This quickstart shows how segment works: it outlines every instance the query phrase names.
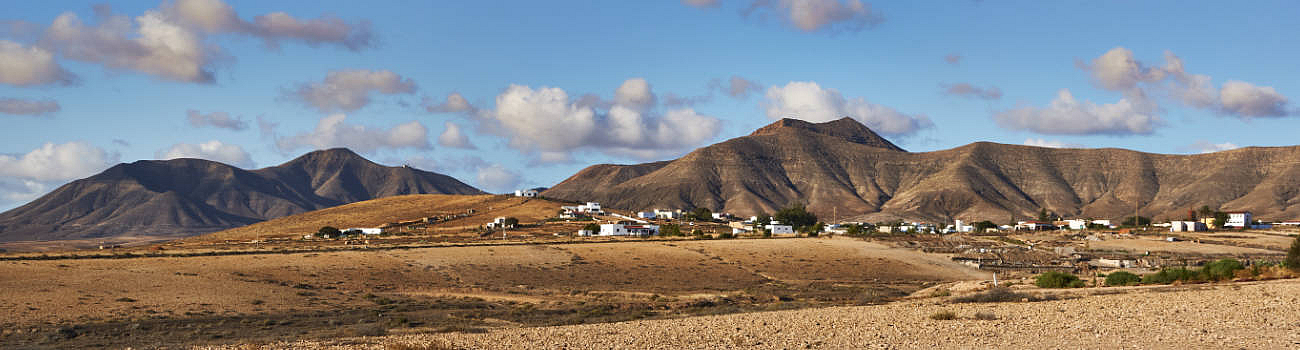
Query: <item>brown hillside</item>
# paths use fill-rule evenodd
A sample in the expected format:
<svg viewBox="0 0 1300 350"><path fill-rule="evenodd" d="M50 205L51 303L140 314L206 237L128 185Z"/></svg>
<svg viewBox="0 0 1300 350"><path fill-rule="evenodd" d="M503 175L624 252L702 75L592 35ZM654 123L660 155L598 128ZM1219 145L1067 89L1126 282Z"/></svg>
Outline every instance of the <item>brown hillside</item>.
<svg viewBox="0 0 1300 350"><path fill-rule="evenodd" d="M943 151L910 153L876 142L861 142L879 137L850 119L818 124L781 120L750 135L704 147L673 161L629 166L605 165L590 168L542 193L551 198L600 201L608 207L632 210L705 207L741 215L770 213L791 202L807 202L810 209L826 219L879 221L896 219L931 220L991 220L999 223L1036 216L1041 208L1066 216L1117 218L1132 214L1140 202L1140 214L1162 219L1183 217L1189 209L1206 205L1224 210L1249 210L1264 219L1300 217L1300 147L1248 148L1201 155L1161 155L1118 149L1057 149L981 142ZM652 171L619 182L589 173L610 174L623 173L623 166Z"/></svg>
<svg viewBox="0 0 1300 350"><path fill-rule="evenodd" d="M500 195L455 195L424 194L396 196L359 202L290 216L192 238L188 241L247 240L261 238L299 237L304 234L315 232L326 225L343 229L354 227L378 227L387 223L420 219L426 217L462 214L473 208L474 215L437 224L437 229L449 232L457 232L482 225L498 217L515 217L523 223L537 222L555 216L560 206L568 204L540 199L532 199Z"/></svg>

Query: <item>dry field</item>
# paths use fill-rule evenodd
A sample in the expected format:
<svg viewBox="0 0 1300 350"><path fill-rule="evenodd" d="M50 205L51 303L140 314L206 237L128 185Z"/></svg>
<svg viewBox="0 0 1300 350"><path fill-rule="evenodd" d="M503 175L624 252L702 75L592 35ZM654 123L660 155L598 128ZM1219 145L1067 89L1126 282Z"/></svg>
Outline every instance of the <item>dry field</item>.
<svg viewBox="0 0 1300 350"><path fill-rule="evenodd" d="M854 239L799 238L648 242L635 240L605 243L515 245L185 257L0 261L0 315L0 345L36 348L109 347L152 345L168 346L329 338L360 335L444 332L617 321L826 306L882 303L942 282L987 278L986 274L935 256Z"/></svg>
<svg viewBox="0 0 1300 350"><path fill-rule="evenodd" d="M1105 288L1106 293L1041 302L957 303L941 298L904 301L882 305L810 309L622 322L611 324L497 329L481 333L418 334L319 341L293 341L264 344L265 349L548 349L618 348L629 349L825 349L892 348L927 349L1053 348L1104 349L1273 349L1300 348L1300 280L1141 288ZM937 316L950 311L952 319Z"/></svg>

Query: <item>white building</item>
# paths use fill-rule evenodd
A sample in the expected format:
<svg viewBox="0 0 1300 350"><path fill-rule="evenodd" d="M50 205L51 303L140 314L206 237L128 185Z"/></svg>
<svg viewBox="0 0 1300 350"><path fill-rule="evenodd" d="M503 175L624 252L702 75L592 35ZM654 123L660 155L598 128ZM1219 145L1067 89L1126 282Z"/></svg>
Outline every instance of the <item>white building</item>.
<svg viewBox="0 0 1300 350"><path fill-rule="evenodd" d="M348 228L342 232L350 232L354 231L359 232L362 234L371 235L377 235L382 233L382 228Z"/></svg>
<svg viewBox="0 0 1300 350"><path fill-rule="evenodd" d="M506 222L507 217L498 217L492 222L490 222L484 225L486 228L491 229L510 228L514 228L511 226L507 227Z"/></svg>
<svg viewBox="0 0 1300 350"><path fill-rule="evenodd" d="M1245 211L1239 212L1231 212L1227 213L1229 217L1223 227L1235 227L1242 228L1249 227L1252 223L1252 216L1251 212Z"/></svg>
<svg viewBox="0 0 1300 350"><path fill-rule="evenodd" d="M577 235L580 236L592 236L596 233L591 230L584 229L580 229L582 230L577 231Z"/></svg>
<svg viewBox="0 0 1300 350"><path fill-rule="evenodd" d="M516 190L514 195L517 197L521 197L534 198L538 195L538 191L529 189L527 190Z"/></svg>
<svg viewBox="0 0 1300 350"><path fill-rule="evenodd" d="M643 219L655 219L656 217L655 213L653 212L638 212L636 217Z"/></svg>
<svg viewBox="0 0 1300 350"><path fill-rule="evenodd" d="M655 225L634 225L623 223L616 223L614 224L602 224L598 234L601 236L648 236L657 235L659 232L659 226Z"/></svg>
<svg viewBox="0 0 1300 350"><path fill-rule="evenodd" d="M682 212L679 210L667 210L655 209L654 212L656 218L671 220L678 219L682 217Z"/></svg>
<svg viewBox="0 0 1300 350"><path fill-rule="evenodd" d="M1053 228L1053 226L1047 223L1036 221L1022 221L1017 223L1016 230L1026 230L1033 231L1044 230L1048 230Z"/></svg>
<svg viewBox="0 0 1300 350"><path fill-rule="evenodd" d="M1172 221L1170 227L1170 232L1198 232L1205 231L1208 229L1204 223L1195 221Z"/></svg>
<svg viewBox="0 0 1300 350"><path fill-rule="evenodd" d="M789 225L770 224L763 226L767 231L773 234L793 234L794 232L793 227Z"/></svg>
<svg viewBox="0 0 1300 350"><path fill-rule="evenodd" d="M1087 220L1077 219L1071 219L1066 221L1070 230L1086 230L1089 223Z"/></svg>

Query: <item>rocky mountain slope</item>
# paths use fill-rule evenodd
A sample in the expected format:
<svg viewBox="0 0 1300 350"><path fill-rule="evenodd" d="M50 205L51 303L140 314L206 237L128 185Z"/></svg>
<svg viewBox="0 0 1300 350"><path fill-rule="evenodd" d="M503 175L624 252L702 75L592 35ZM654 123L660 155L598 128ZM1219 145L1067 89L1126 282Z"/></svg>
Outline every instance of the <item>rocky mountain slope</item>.
<svg viewBox="0 0 1300 350"><path fill-rule="evenodd" d="M483 192L448 176L405 167L387 167L372 162L347 149L332 149L312 152L280 165L251 171L216 162L198 159L148 160L119 164L97 175L69 183L25 205L0 214L0 241L81 239L127 236L189 236L231 228L280 217L359 201L404 194L479 194Z"/></svg>
<svg viewBox="0 0 1300 350"><path fill-rule="evenodd" d="M1300 219L1300 147L1253 147L1208 154L1188 155L1153 154L1120 149L1060 149L978 142L952 149L920 153L908 153L850 118L817 124L786 119L762 128L752 134L702 148L675 160L635 165L598 165L587 168L541 194L549 198L598 201L609 207L636 210L703 207L741 215L771 213L792 202L802 202L824 219L877 221L896 220L990 220L1000 223L1034 217L1042 209L1069 217L1119 218L1137 212L1160 219L1185 217L1188 210L1204 205L1224 210L1251 210L1261 219Z"/></svg>

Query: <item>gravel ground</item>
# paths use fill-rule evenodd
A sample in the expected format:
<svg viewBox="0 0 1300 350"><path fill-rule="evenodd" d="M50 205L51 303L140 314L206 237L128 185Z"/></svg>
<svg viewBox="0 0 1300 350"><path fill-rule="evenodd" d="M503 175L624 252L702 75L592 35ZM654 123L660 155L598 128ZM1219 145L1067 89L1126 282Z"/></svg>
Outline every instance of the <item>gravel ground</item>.
<svg viewBox="0 0 1300 350"><path fill-rule="evenodd" d="M1170 290L1123 290L1129 293L1091 296L1057 301L977 304L948 304L936 299L911 300L876 306L828 308L554 327L499 329L484 333L428 334L269 344L265 348L350 348L395 349L408 345L450 344L454 348L487 349L712 349L741 348L772 349L818 348L1136 348L1235 348L1268 349L1300 348L1300 279L1201 286L1174 287ZM956 312L957 320L934 320L929 316L942 310ZM975 320L976 312L996 315L996 320Z"/></svg>

